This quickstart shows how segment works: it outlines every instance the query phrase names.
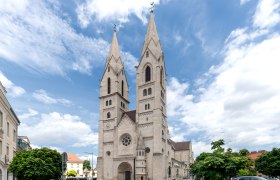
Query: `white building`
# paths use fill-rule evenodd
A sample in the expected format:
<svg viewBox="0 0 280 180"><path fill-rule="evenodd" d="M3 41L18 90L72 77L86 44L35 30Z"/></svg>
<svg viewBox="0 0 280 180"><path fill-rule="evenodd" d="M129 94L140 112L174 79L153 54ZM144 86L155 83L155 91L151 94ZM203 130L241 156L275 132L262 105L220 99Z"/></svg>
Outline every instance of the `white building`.
<svg viewBox="0 0 280 180"><path fill-rule="evenodd" d="M12 160L16 153L17 149L17 137L18 127L20 123L10 104L7 99L6 96L7 91L0 81L0 180L13 179L13 174L7 171L9 163Z"/></svg>
<svg viewBox="0 0 280 180"><path fill-rule="evenodd" d="M189 174L189 165L193 160L192 154L191 142L175 142L170 139L169 134L166 111L166 73L165 60L156 28L153 11L151 14L148 29L145 38L139 63L136 69L136 110L129 111L128 84L124 67L120 54L116 33L114 31L111 47L106 62L105 69L100 84L100 110L99 133L99 151L97 164L98 180L130 180L134 179L141 180L152 180L181 179Z"/></svg>
<svg viewBox="0 0 280 180"><path fill-rule="evenodd" d="M66 173L66 175L68 171L73 170L77 172L77 177L83 177L84 172L83 171L83 161L75 155L70 153L67 153L68 157L67 166Z"/></svg>

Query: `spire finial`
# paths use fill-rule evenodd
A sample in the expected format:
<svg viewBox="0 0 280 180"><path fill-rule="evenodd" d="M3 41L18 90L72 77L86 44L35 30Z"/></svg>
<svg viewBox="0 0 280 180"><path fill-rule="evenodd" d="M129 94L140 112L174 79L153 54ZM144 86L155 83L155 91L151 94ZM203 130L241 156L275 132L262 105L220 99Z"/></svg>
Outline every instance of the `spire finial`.
<svg viewBox="0 0 280 180"><path fill-rule="evenodd" d="M150 10L151 13L155 12L154 11L154 2L151 2L150 5L151 5Z"/></svg>
<svg viewBox="0 0 280 180"><path fill-rule="evenodd" d="M113 25L113 29L115 33L117 30L117 26L114 22Z"/></svg>

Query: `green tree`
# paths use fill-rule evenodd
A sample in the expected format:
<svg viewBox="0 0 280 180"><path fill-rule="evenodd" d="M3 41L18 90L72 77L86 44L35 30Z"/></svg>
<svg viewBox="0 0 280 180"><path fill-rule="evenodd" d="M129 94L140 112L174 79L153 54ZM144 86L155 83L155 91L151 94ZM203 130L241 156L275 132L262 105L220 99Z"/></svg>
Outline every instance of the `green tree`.
<svg viewBox="0 0 280 180"><path fill-rule="evenodd" d="M90 170L91 169L90 162L89 160L84 160L83 163L83 169L87 169Z"/></svg>
<svg viewBox="0 0 280 180"><path fill-rule="evenodd" d="M227 178L236 176L241 170L251 172L251 167L253 163L246 155L240 153L234 152L233 152L231 148L228 148L226 152L222 146L224 145L224 140L219 140L211 143L213 152L211 153L202 153L197 157L195 162L191 165L191 173L195 175L196 175L197 178L202 178L203 176L205 180L220 179L225 179Z"/></svg>
<svg viewBox="0 0 280 180"><path fill-rule="evenodd" d="M255 163L256 169L257 171L269 176L275 177L280 176L280 148L273 148L272 151L268 152L267 152L263 154L257 159L256 159Z"/></svg>
<svg viewBox="0 0 280 180"><path fill-rule="evenodd" d="M35 149L30 151L21 151L16 154L9 166L9 171L13 173L16 177L17 175L18 180L40 180L59 179L61 175L61 155L56 150L52 150L47 148L43 148L39 149Z"/></svg>
<svg viewBox="0 0 280 180"><path fill-rule="evenodd" d="M71 170L67 172L66 175L68 177L76 177L78 173L74 170Z"/></svg>

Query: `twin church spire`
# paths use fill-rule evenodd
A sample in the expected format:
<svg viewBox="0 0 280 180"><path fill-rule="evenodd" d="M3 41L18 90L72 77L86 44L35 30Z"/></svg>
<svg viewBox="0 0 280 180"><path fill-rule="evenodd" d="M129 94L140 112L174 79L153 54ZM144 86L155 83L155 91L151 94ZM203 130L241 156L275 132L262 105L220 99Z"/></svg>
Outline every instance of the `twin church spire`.
<svg viewBox="0 0 280 180"><path fill-rule="evenodd" d="M150 42L150 41L154 41L155 44L160 46L160 42L154 18L154 14L153 11L151 11L150 16L150 18L147 31L146 33L144 42L141 55L143 55ZM107 61L106 65L113 56L115 60L121 59L120 52L119 48L118 43L116 32L116 30L114 30L112 41L109 53L107 60ZM121 62L122 64L122 61Z"/></svg>

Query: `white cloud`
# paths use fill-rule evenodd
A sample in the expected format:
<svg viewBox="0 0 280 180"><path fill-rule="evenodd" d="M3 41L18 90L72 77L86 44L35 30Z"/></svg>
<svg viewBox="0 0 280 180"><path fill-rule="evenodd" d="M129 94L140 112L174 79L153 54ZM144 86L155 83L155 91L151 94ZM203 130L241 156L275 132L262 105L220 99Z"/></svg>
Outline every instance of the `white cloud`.
<svg viewBox="0 0 280 180"><path fill-rule="evenodd" d="M36 90L33 94L33 97L40 102L47 104L59 104L57 103L61 104L66 105L71 105L72 103L71 101L63 98L54 98L49 96L45 90L41 89L40 90Z"/></svg>
<svg viewBox="0 0 280 180"><path fill-rule="evenodd" d="M97 133L93 133L89 125L81 121L80 117L78 116L67 114L61 114L57 112L53 112L48 114L41 114L41 120L37 123L32 125L28 125L23 122L19 128L19 134L23 134L29 137L31 143L38 146L57 147L66 146L79 147L83 147L96 144L98 143L98 137Z"/></svg>
<svg viewBox="0 0 280 180"><path fill-rule="evenodd" d="M136 0L87 0L86 2L79 5L78 6L76 10L80 25L84 28L88 26L92 20L103 21L103 20L112 21L118 21L119 23L123 23L128 21L128 17L132 14L138 17L142 22L146 24L147 20L145 16L149 11L150 5L150 1L146 0L140 0L142 1ZM159 4L159 0L157 0L153 2L156 4Z"/></svg>
<svg viewBox="0 0 280 180"><path fill-rule="evenodd" d="M36 110L29 108L27 113L24 113L18 116L18 118L21 120L19 121L26 120L39 114L38 113Z"/></svg>
<svg viewBox="0 0 280 180"><path fill-rule="evenodd" d="M11 81L0 71L0 80L3 85L7 90L8 95L10 95L12 97L17 97L22 95L26 93L25 89L19 86L13 85L15 84Z"/></svg>
<svg viewBox="0 0 280 180"><path fill-rule="evenodd" d="M29 70L41 73L58 74L64 76L66 76L67 71L77 71L81 73L91 74L93 68L103 65L109 50L109 43L101 39L90 38L76 32L67 21L63 19L58 15L57 11L61 11L59 8L59 1L51 5L46 1L23 0L19 3L15 0L10 0L0 4L0 10L1 14L0 19L0 27L6 27L0 29L0 56L5 60L13 62Z"/></svg>
<svg viewBox="0 0 280 180"><path fill-rule="evenodd" d="M209 150L211 141L221 139L225 139L228 146L235 149L246 148L253 150L260 150L256 148L262 148L276 146L280 143L279 122L280 108L279 104L280 100L280 73L279 69L280 65L279 57L280 47L280 34L269 29L263 30L246 27L248 28L237 29L233 31L225 42L225 48L221 52L224 56L224 63L218 66L211 67L203 78L199 78L196 89L189 90L188 83L182 82L175 78L171 78L168 85L167 97L168 103L168 112L169 118L180 118L182 122L186 124L187 130L184 135L191 135L194 143L194 151L200 152ZM264 2L260 1L259 6Z"/></svg>
<svg viewBox="0 0 280 180"><path fill-rule="evenodd" d="M256 12L254 16L253 22L256 27L263 28L267 28L272 27L279 23L280 21L280 4L279 0L260 0L258 5L257 8Z"/></svg>

